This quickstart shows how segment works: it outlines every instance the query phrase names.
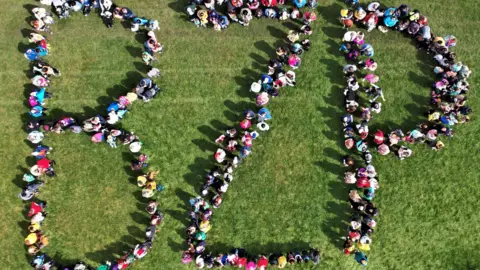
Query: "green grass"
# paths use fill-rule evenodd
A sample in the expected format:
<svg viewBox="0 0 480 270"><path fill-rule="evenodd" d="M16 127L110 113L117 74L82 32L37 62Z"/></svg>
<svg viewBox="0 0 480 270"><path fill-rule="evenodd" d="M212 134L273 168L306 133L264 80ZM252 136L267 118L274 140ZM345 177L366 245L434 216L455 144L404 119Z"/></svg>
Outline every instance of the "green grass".
<svg viewBox="0 0 480 270"><path fill-rule="evenodd" d="M279 251L311 244L321 249L323 269L346 269L356 267L353 259L344 257L340 250L348 216L347 189L339 177L342 172L338 159L344 152L340 138L338 118L341 114L342 57L338 54L337 45L342 33L335 21L342 1L325 0L320 3L319 18L314 27L311 51L306 54L297 75L297 87L286 89L269 106L273 115L271 130L257 141L252 156L239 170L221 208L216 211L208 241L214 251L233 246L245 247L253 253ZM158 197L166 217L153 249L146 259L135 263L135 269L184 269L179 261L186 219L185 200L197 193L204 170L210 168L212 149L211 139L224 127L238 120L239 112L251 103L246 89L255 76L263 71L278 39L285 36L287 26L268 20L254 21L247 29L236 25L221 33L196 28L184 19L181 1L122 1L118 3L130 7L138 14L159 19L162 28L157 37L166 47L157 65L164 71L159 83L166 91L149 104L136 104L121 125L136 132L144 141L146 150L152 158L151 166L160 170L160 181L167 189ZM392 157L376 157L375 163L380 173L381 188L375 200L381 211L370 254L370 267L374 269L475 269L480 267L478 198L480 194L478 165L480 161L478 137L479 123L475 116L472 123L456 128L457 134L439 154L417 145L414 157L400 162ZM87 136L70 134L48 136L44 143L55 148L51 156L57 161L58 178L50 179L39 197L49 202L46 231L51 240L46 252L63 262L82 260L94 264L113 257L141 239L146 221L138 191L125 167L128 163L126 149L91 144ZM134 35L117 23L113 29L106 29L95 15L87 18L75 13L72 19L57 22L51 42L52 51L47 60L62 71L62 77L53 79L54 98L47 103L51 113L71 112L90 115L135 84L141 47ZM15 196L19 193L18 178L31 160L26 158L32 150L24 141L22 119L27 110L24 106L27 62L18 50L19 43L27 43L20 30L29 27L24 19L29 15L23 5L34 1L3 1L0 32L2 99L0 106L3 127L0 133L0 150L3 160L0 171L4 179L0 185L0 249L3 256L2 269L29 269L23 241L26 231L24 212L26 206ZM374 121L380 125L410 128L426 107L428 94L427 84L433 79L427 57L417 53L409 40L396 33L373 33L367 34L367 40L374 45L386 101L382 113ZM478 110L478 41L476 0L395 1L383 2L396 5L406 1L427 15L435 33L455 34L459 40L456 51L460 60L472 68L470 105Z"/></svg>

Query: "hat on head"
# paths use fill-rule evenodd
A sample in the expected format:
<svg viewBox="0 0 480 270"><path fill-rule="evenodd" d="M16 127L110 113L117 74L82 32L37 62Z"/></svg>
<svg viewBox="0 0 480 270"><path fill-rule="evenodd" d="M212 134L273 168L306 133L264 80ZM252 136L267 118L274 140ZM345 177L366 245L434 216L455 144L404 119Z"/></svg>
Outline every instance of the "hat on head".
<svg viewBox="0 0 480 270"><path fill-rule="evenodd" d="M139 141L135 141L130 144L129 148L132 153L136 153L140 151L142 146L142 143Z"/></svg>
<svg viewBox="0 0 480 270"><path fill-rule="evenodd" d="M259 83L255 82L253 82L250 88L250 91L255 93L259 93L261 89L261 85Z"/></svg>

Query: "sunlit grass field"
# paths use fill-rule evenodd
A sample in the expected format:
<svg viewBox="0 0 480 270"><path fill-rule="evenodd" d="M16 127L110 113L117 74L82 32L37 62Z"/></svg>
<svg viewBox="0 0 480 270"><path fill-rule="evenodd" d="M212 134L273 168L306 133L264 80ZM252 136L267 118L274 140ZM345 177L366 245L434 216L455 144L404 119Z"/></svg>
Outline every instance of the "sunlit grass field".
<svg viewBox="0 0 480 270"><path fill-rule="evenodd" d="M269 106L273 115L270 131L256 140L252 155L235 173L235 178L221 208L215 212L212 229L207 238L211 251L225 251L232 247L243 247L253 254L286 251L311 245L322 250L322 269L358 269L353 258L343 256L341 249L349 215L348 188L342 181L343 169L339 161L344 152L339 118L342 114L343 59L337 48L343 32L337 21L343 1L321 0L317 11L319 15L311 37L312 49L302 57L302 65L297 73L297 87L285 89ZM143 139L145 151L151 156L150 168L160 170L159 181L167 189L157 197L166 217L150 254L134 264L134 269L187 269L179 260L183 248L188 199L197 194L206 170L212 167L213 140L226 127L238 121L242 110L253 105L247 88L266 68L268 59L274 55L275 47L285 36L291 24L268 20L254 20L247 29L236 24L222 32L197 28L187 21L183 12L185 0L117 0L119 5L128 6L138 14L160 20L161 28L157 36L164 46L164 52L155 65L163 71L158 83L164 91L150 103L137 102L122 123L122 127L133 131ZM424 145L414 146L414 157L400 162L392 156L375 158L381 186L375 201L381 210L369 257L369 269L480 269L480 215L479 154L478 87L479 39L477 2L472 0L453 1L441 0L424 1L396 0L382 2L397 6L406 1L427 16L435 34L454 34L459 40L456 50L459 60L469 65L473 72L469 102L474 111L472 123L455 128L456 138L445 140L446 148L440 152L431 151ZM39 197L48 202L48 216L44 228L51 241L45 251L61 263L66 264L81 260L93 265L119 257L126 250L141 241L148 218L129 169L128 148L111 149L106 144L94 145L85 134L66 133L61 135L49 134L43 143L54 148L51 157L57 161L57 177L48 180ZM132 88L145 71L141 58L142 45L134 34L117 22L113 29L107 29L95 14L87 17L74 13L68 20L57 20L50 38L51 54L45 59L62 71L62 76L53 80L53 98L48 101L49 115L71 114L89 116L104 109L111 100ZM25 215L28 205L17 198L22 173L31 165L31 148L26 142L22 123L26 115L25 98L29 63L21 53L27 41L22 35L29 27L25 19L30 16L25 5L37 4L32 0L2 0L0 40L2 70L0 76L2 84L0 150L3 159L0 168L3 179L0 185L0 248L2 256L2 269L29 269L29 260L23 242L28 224ZM428 87L434 78L429 57L417 52L410 39L391 32L385 34L375 31L365 37L374 47L379 67L377 71L386 97L382 112L373 122L384 127L401 127L406 131L421 119L428 106ZM301 265L296 268L308 269L313 265Z"/></svg>

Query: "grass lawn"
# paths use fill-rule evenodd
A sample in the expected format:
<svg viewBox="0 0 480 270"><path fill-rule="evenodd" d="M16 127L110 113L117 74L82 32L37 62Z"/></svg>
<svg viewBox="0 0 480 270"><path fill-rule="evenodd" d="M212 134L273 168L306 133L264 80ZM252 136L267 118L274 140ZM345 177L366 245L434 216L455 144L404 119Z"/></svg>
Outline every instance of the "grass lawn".
<svg viewBox="0 0 480 270"><path fill-rule="evenodd" d="M315 23L311 50L304 56L302 65L297 73L297 87L287 89L269 105L273 115L270 131L259 138L248 161L240 167L220 209L216 211L208 241L210 250L221 251L233 246L246 248L252 253L265 253L305 247L311 244L322 251L322 269L344 269L359 268L352 258L346 258L340 251L349 211L347 186L342 183L339 159L344 153L339 118L342 114L343 59L337 48L343 32L336 21L343 1L322 0L318 9L319 20ZM184 269L179 260L183 243L188 198L197 194L204 173L212 164L213 139L227 126L239 120L240 111L252 105L247 88L266 67L277 43L286 36L288 25L268 20L254 20L248 28L235 25L223 32L196 28L183 17L184 0L117 0L118 4L130 7L138 14L160 20L161 28L157 36L166 48L157 65L164 74L157 82L165 91L154 101L135 105L122 124L126 129L135 131L143 140L153 168L160 169L160 181L167 189L158 196L166 218L152 250L144 260L135 263L135 269ZM392 157L375 157L381 186L375 201L381 210L369 257L371 269L480 269L479 169L480 159L478 133L480 125L475 112L472 123L456 128L457 137L446 141L446 148L437 154L422 145L414 147L415 156L401 162ZM142 239L147 217L128 168L127 148L110 149L106 144L92 145L88 136L68 133L63 135L50 134L44 143L54 148L51 157L56 160L58 177L49 180L39 196L49 204L45 230L51 241L45 252L64 263L80 260L96 265L104 260L119 256L121 252ZM113 29L106 29L94 14L87 18L75 13L69 20L57 20L51 41L52 51L46 60L62 71L62 77L53 79L54 98L48 101L49 115L59 116L67 112L92 115L117 96L135 85L143 70L140 57L142 46L131 32L117 23ZM18 199L20 176L32 163L30 146L26 144L22 123L27 110L24 103L28 82L28 62L19 51L27 42L20 30L30 28L25 20L29 13L24 5L36 3L32 0L3 0L0 32L2 99L0 106L3 127L0 133L0 153L3 157L0 173L4 176L0 186L0 249L3 256L2 269L29 269L23 241L26 233L25 203ZM367 34L366 40L374 45L386 101L382 113L373 121L381 126L410 128L420 119L428 104L428 86L433 80L429 57L417 52L410 40L396 33L383 34L377 31ZM417 8L428 17L435 34L455 34L459 40L456 50L459 59L472 68L470 106L478 110L479 56L478 8L475 0L449 1L388 0L383 3L397 6L405 2Z"/></svg>

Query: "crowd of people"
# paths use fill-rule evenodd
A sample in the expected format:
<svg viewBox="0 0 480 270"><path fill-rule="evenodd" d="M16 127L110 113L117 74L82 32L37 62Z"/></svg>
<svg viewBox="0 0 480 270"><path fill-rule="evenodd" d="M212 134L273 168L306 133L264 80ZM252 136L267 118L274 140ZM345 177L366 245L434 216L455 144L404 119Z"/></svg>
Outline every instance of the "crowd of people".
<svg viewBox="0 0 480 270"><path fill-rule="evenodd" d="M190 199L189 224L186 230L186 243L189 247L182 254L182 262L186 264L193 262L197 268L219 268L227 266L250 269L265 269L269 267L283 268L288 264L295 264L311 262L318 264L320 260L320 252L315 248L295 250L286 253L278 252L270 254L262 254L258 255L250 254L243 248L236 248L221 254L214 255L206 250L207 240L207 234L212 227L213 210L220 207L227 191L233 180L233 171L252 154L254 141L264 132L268 131L270 127L268 123L273 117L267 106L272 98L278 96L289 87L296 86L295 71L301 64L301 56L304 52L309 50L311 45L308 37L312 32L311 28L313 20L307 19L299 19L300 27L290 30L286 39L286 44L276 49L276 57L270 60L265 74L261 75L258 81L254 81L249 88L258 108L254 109L246 109L237 125L228 128L214 141L218 148L213 156L216 165L208 172L200 189L200 196ZM303 14L308 14L308 19L317 17L313 10L306 10Z"/></svg>
<svg viewBox="0 0 480 270"><path fill-rule="evenodd" d="M471 108L467 106L468 80L471 72L468 66L456 60L456 54L451 51L457 41L453 34L445 37L434 35L425 16L405 4L398 7L385 7L376 1L363 6L356 0L346 0L351 7L341 10L340 21L346 30L340 48L347 62L343 69L345 76L344 103L346 114L341 118L346 148L357 151L343 157L342 162L346 169L344 176L345 183L357 187L349 191L349 202L353 211L343 248L344 254L353 256L360 265L366 265L379 210L372 201L379 186L378 174L373 164L373 152L383 155L394 154L401 160L412 156L413 152L407 145L423 142L436 152L444 147L441 136L454 137L453 125L470 122ZM25 239L28 253L34 257L30 264L36 269L94 269L83 262L63 268L42 250L50 243L43 229L47 204L36 197L44 183L43 177L55 177L55 161L47 157L53 149L41 143L47 133L62 133L69 130L75 133L85 132L91 134L91 141L95 143L105 142L110 146L127 145L132 154L131 169L138 172L137 183L142 189L142 197L148 199L146 210L150 217L150 223L145 232L145 240L119 258L101 265L97 269L124 269L147 254L163 217L153 196L164 188L156 183L157 171L143 171L148 165L148 155L141 153L142 143L136 135L114 126L126 115L133 102L139 99L149 103L160 91L154 80L161 72L151 65L163 48L157 39L154 31L159 29L158 21L137 17L128 7L118 7L109 0L93 1L40 0L42 4L51 5L58 18L67 18L74 12L81 12L86 16L97 9L106 27L112 27L115 19L130 22L132 31L137 32L142 26L147 34L141 59L150 67L147 76L140 80L133 90L119 97L109 105L105 113L81 121L67 116L52 121L46 119L46 101L55 95L47 91L51 85L51 79L60 76L61 72L42 59L49 54L48 40L43 33L52 33L53 15L43 7L32 8L33 18L30 23L36 31L29 34L28 40L34 46L26 50L25 57L32 62L32 83L35 87L28 96L30 120L27 124L28 140L35 146L32 155L37 161L22 178L26 183L18 198L30 202L28 235ZM207 174L200 189L200 196L190 199L189 224L186 230L186 243L189 247L182 254L182 262L186 264L194 262L198 269L228 266L250 269L265 269L270 266L282 268L289 264L312 262L318 265L321 253L314 248L268 254L252 255L242 248L235 248L225 253L214 255L206 250L207 233L211 230L213 210L220 207L227 191L233 180L233 172L252 152L253 141L270 128L268 122L273 117L267 106L272 98L280 95L285 88L296 86L295 71L301 64L301 55L311 48L309 37L312 33L312 22L317 19L314 10L300 11L304 7L316 8L317 0L293 0L291 9L287 8L283 0L192 0L185 10L195 25L204 27L211 25L216 30L226 29L233 21L247 27L252 17L267 17L282 20L293 19L302 25L288 32L287 44L276 49L277 57L270 60L265 74L251 84L250 89L258 108L245 110L241 121L235 126L229 128L214 141L219 146L213 157L216 164ZM369 126L374 116L382 111L383 89L378 85L379 76L375 74L378 64L374 58L374 47L365 41L365 33L376 29L385 32L393 29L415 39L417 49L432 55L435 62L433 70L437 77L431 88L431 108L426 114L427 120L406 133L399 129L391 131L376 130L370 133ZM226 6L226 15L220 15L216 8ZM355 24L364 29L356 31L351 29Z"/></svg>
<svg viewBox="0 0 480 270"><path fill-rule="evenodd" d="M316 16L315 13L307 12L301 12L300 9L307 7L314 9L318 6L318 0L293 0L291 1L281 0L196 0L191 0L189 4L184 8L190 21L194 23L197 27L206 27L211 26L218 31L228 28L231 23L238 23L243 26L248 26L253 17L259 18L266 17L264 18L277 19L283 21L288 19L297 20L303 19L311 21L316 19L311 16ZM291 2L292 8L285 7L286 2ZM224 16L220 10L227 10ZM307 25L306 28L310 29L310 25Z"/></svg>
<svg viewBox="0 0 480 270"><path fill-rule="evenodd" d="M32 75L31 81L34 87L29 94L27 102L29 107L29 121L26 128L28 133L27 140L35 147L31 155L36 158L36 164L30 168L30 172L23 175L23 179L26 183L18 197L25 201L31 201L28 217L30 222L25 243L29 255L33 256L31 266L35 269L73 269L78 270L89 269L125 269L135 261L144 257L151 248L154 237L163 219L163 213L157 208L158 204L153 197L156 193L163 190L163 186L156 183L157 171L142 172L148 165L148 156L141 153L142 143L136 134L114 126L125 116L134 101L140 99L147 103L156 96L160 90L153 78L160 76L160 70L152 66L152 61L156 60L155 55L162 52L162 45L158 42L154 31L159 29L158 21L136 16L128 7L120 7L108 0L94 1L89 0L75 1L55 0L51 1L41 0L42 4L51 5L58 18L68 18L71 13L82 11L85 16L89 15L92 10L97 10L107 27L112 27L115 19L131 22L131 31L139 32L141 27L145 28L146 37L142 58L149 68L147 76L140 80L133 90L115 99L107 108L105 112L81 121L72 117L66 116L56 120L50 120L46 118L46 105L47 99L52 98L53 94L47 91L51 85L51 79L62 75L59 70L46 62L43 57L47 56L49 52L48 38L43 33L52 33L51 27L54 23L53 15L43 7L36 7L31 10L34 17L30 22L35 31L29 34L28 39L33 46L25 51L25 57L31 61ZM142 196L147 200L146 211L150 216L150 223L146 229L144 241L124 253L125 255L111 262L107 262L96 268L90 266L82 262L68 266L62 266L60 262L56 262L42 250L49 245L48 236L43 232L43 227L47 213L45 209L47 204L36 197L44 184L43 176L52 177L56 175L54 167L56 161L49 159L48 155L54 149L41 143L48 133L59 134L70 130L75 133L85 132L91 135L91 141L95 143L106 142L110 146L115 148L117 144L128 145L129 149L132 154L131 169L139 174L137 182L142 189Z"/></svg>
<svg viewBox="0 0 480 270"><path fill-rule="evenodd" d="M456 54L450 50L456 45L456 38L452 35L444 36L435 35L428 24L428 18L405 4L398 7L385 7L378 2L372 2L367 5L360 5L359 1L347 0L351 7L340 11L340 21L346 30L340 48L348 64L342 69L345 75L344 104L347 113L342 118L345 147L356 150L360 158L349 155L343 157L343 164L347 169L344 175L344 182L357 187L349 191L349 201L353 212L344 245L344 253L348 255L354 253L356 261L365 266L368 260L364 252L369 251L372 241L371 236L376 225L375 218L379 211L372 201L379 186L377 173L372 163L372 147L380 155L394 154L401 160L411 157L413 152L407 145L417 143L424 143L437 152L445 146L440 136L454 137L453 126L469 122L471 110L466 104L469 87L467 80L471 72L465 64L456 61ZM437 78L432 84L430 101L431 109L426 113L427 119L405 134L401 129L390 131L376 130L370 133L369 126L374 114L379 114L383 107L380 99L384 101L383 89L377 85L380 77L373 73L377 68L377 63L374 59L374 48L364 40L365 35L364 30L356 31L349 29L356 24L369 32L377 28L384 33L394 29L415 40L417 49L433 56L435 64L432 68ZM361 94L369 101L361 105Z"/></svg>

